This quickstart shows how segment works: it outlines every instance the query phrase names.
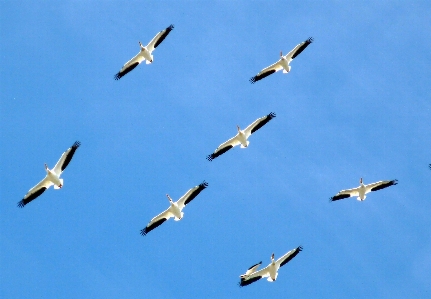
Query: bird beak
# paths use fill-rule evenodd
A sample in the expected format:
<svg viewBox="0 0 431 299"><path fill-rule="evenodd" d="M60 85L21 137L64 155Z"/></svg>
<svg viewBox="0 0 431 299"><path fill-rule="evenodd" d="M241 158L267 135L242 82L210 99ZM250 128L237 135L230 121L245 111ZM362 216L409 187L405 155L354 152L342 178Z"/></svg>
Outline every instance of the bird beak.
<svg viewBox="0 0 431 299"><path fill-rule="evenodd" d="M280 57L284 56L283 55L281 50L280 53Z"/></svg>
<svg viewBox="0 0 431 299"><path fill-rule="evenodd" d="M48 167L46 163L43 165L45 165L45 169L48 170Z"/></svg>
<svg viewBox="0 0 431 299"><path fill-rule="evenodd" d="M361 185L363 181L361 177L360 179L360 183Z"/></svg>
<svg viewBox="0 0 431 299"><path fill-rule="evenodd" d="M237 128L238 132L240 132L240 128L237 124Z"/></svg>

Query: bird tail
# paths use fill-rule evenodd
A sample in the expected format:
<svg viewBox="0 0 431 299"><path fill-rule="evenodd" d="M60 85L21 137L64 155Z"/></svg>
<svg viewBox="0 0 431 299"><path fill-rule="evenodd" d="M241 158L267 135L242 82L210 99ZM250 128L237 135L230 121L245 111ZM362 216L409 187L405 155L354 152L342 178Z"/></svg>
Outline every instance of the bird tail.
<svg viewBox="0 0 431 299"><path fill-rule="evenodd" d="M58 187L57 185L54 185L54 189L59 189L62 187ZM60 179L61 185L63 185L63 179Z"/></svg>
<svg viewBox="0 0 431 299"><path fill-rule="evenodd" d="M249 143L248 139L246 142L246 146L243 146L242 143L240 147L242 148L244 148L248 147Z"/></svg>

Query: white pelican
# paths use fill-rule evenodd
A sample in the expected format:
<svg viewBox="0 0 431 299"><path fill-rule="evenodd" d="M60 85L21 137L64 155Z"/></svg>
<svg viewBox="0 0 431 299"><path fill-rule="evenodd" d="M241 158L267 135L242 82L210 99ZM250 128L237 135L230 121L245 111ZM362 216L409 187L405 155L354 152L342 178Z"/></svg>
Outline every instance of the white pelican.
<svg viewBox="0 0 431 299"><path fill-rule="evenodd" d="M18 202L18 207L23 207L30 202L39 196L47 189L54 184L54 189L59 189L63 187L63 179L59 178L62 173L70 162L76 150L80 145L80 141L76 141L71 147L64 152L52 170L49 169L45 162L45 169L47 173L44 179L35 186L29 190L22 200Z"/></svg>
<svg viewBox="0 0 431 299"><path fill-rule="evenodd" d="M277 116L272 111L271 113L258 119L251 124L242 131L237 124L237 129L238 131L237 135L225 142L220 145L212 154L207 156L207 160L211 161L217 157L223 154L232 148L238 145L241 145L241 148L245 148L249 146L249 141L247 140L250 136L252 134L258 130L267 123L273 118Z"/></svg>
<svg viewBox="0 0 431 299"><path fill-rule="evenodd" d="M148 45L144 47L139 41L140 48L140 52L134 57L125 64L122 68L114 77L115 80L118 80L131 71L138 65L143 61L146 60L146 64L149 64L153 62L153 57L152 53L157 47L166 37L175 26L171 25L165 29L161 31L150 41Z"/></svg>
<svg viewBox="0 0 431 299"><path fill-rule="evenodd" d="M247 270L245 274L240 275L240 278L245 278L249 276L251 274L257 271L257 270L262 263L262 261L260 261L260 262L252 266L248 269Z"/></svg>
<svg viewBox="0 0 431 299"><path fill-rule="evenodd" d="M398 181L397 180L385 181L381 181L373 183L366 185L363 184L363 181L361 177L360 179L360 186L356 188L350 189L342 190L339 192L334 196L330 198L330 201L334 201L346 198L357 196L357 200L361 201L365 200L366 196L366 194L373 191L377 191L393 185L397 185Z"/></svg>
<svg viewBox="0 0 431 299"><path fill-rule="evenodd" d="M267 67L262 70L255 76L250 79L250 82L253 84L258 81L278 71L283 70L283 73L287 73L291 70L290 62L304 50L307 46L313 42L313 38L311 37L303 42L299 44L292 50L284 56L282 54L282 50L280 53L280 60L273 64Z"/></svg>
<svg viewBox="0 0 431 299"><path fill-rule="evenodd" d="M208 186L207 182L203 181L200 185L194 187L187 191L177 202L173 202L170 196L167 193L166 195L170 203L170 207L163 212L152 219L145 228L141 230L141 235L145 236L147 233L161 225L164 222L173 216L175 221L181 220L183 216L183 212L182 211L185 206L189 203L203 190Z"/></svg>
<svg viewBox="0 0 431 299"><path fill-rule="evenodd" d="M297 255L302 249L301 245L295 249L291 250L276 261L274 259L274 253L272 254L271 259L271 263L266 267L258 271L250 273L247 270L246 274L240 276L241 278L239 285L241 287L246 286L265 277L268 277L267 281L273 282L277 279L278 273L279 268L285 265ZM254 266L256 270L260 264L257 264Z"/></svg>

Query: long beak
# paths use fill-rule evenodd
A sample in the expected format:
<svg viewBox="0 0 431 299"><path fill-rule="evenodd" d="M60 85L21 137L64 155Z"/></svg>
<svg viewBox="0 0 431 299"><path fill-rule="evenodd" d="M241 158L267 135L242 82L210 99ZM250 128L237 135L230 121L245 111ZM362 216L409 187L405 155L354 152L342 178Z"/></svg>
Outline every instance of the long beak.
<svg viewBox="0 0 431 299"><path fill-rule="evenodd" d="M168 194L166 194L167 197L170 202L172 202L172 200Z"/></svg>
<svg viewBox="0 0 431 299"><path fill-rule="evenodd" d="M362 178L360 178L360 184L364 183L363 182Z"/></svg>
<svg viewBox="0 0 431 299"><path fill-rule="evenodd" d="M280 57L284 56L283 55L281 50L280 53Z"/></svg>
<svg viewBox="0 0 431 299"><path fill-rule="evenodd" d="M240 128L237 124L237 128L238 132L240 132Z"/></svg>
<svg viewBox="0 0 431 299"><path fill-rule="evenodd" d="M45 169L48 170L48 167L46 163L43 165L45 165Z"/></svg>

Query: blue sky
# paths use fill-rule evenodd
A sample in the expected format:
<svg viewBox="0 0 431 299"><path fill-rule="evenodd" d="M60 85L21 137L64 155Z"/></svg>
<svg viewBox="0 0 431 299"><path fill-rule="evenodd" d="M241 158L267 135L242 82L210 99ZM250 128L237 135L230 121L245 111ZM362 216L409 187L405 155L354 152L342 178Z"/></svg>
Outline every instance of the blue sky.
<svg viewBox="0 0 431 299"><path fill-rule="evenodd" d="M426 1L329 1L138 1L65 1L59 2L1 1L0 6L1 86L0 291L1 298L362 298L425 298L431 294L430 184L431 140L431 76L430 3ZM15 205L44 176L44 162L53 168L61 154L78 139L82 144L63 175L64 186L60 191L51 189L21 210ZM244 288L238 288L239 275L255 262L269 263L272 252L278 257L301 244L305 249L280 271L275 284L262 280ZM139 233L150 219L168 207L166 192L176 199L205 179L210 185L186 208L181 222L170 220L143 238ZM273 111L278 116L251 137L249 149L235 148L210 163L205 159L217 146L235 134L237 124L242 127ZM172 24L176 27L154 53L153 65L141 65L117 82L112 77L139 50L138 41L146 44L161 30ZM312 35L315 41L292 62L290 74L276 73L251 86L247 79L278 59L280 49L285 53ZM352 198L328 204L329 197L346 188L356 187L361 176L366 183L383 180L399 179L399 185L370 194L363 203Z"/></svg>

